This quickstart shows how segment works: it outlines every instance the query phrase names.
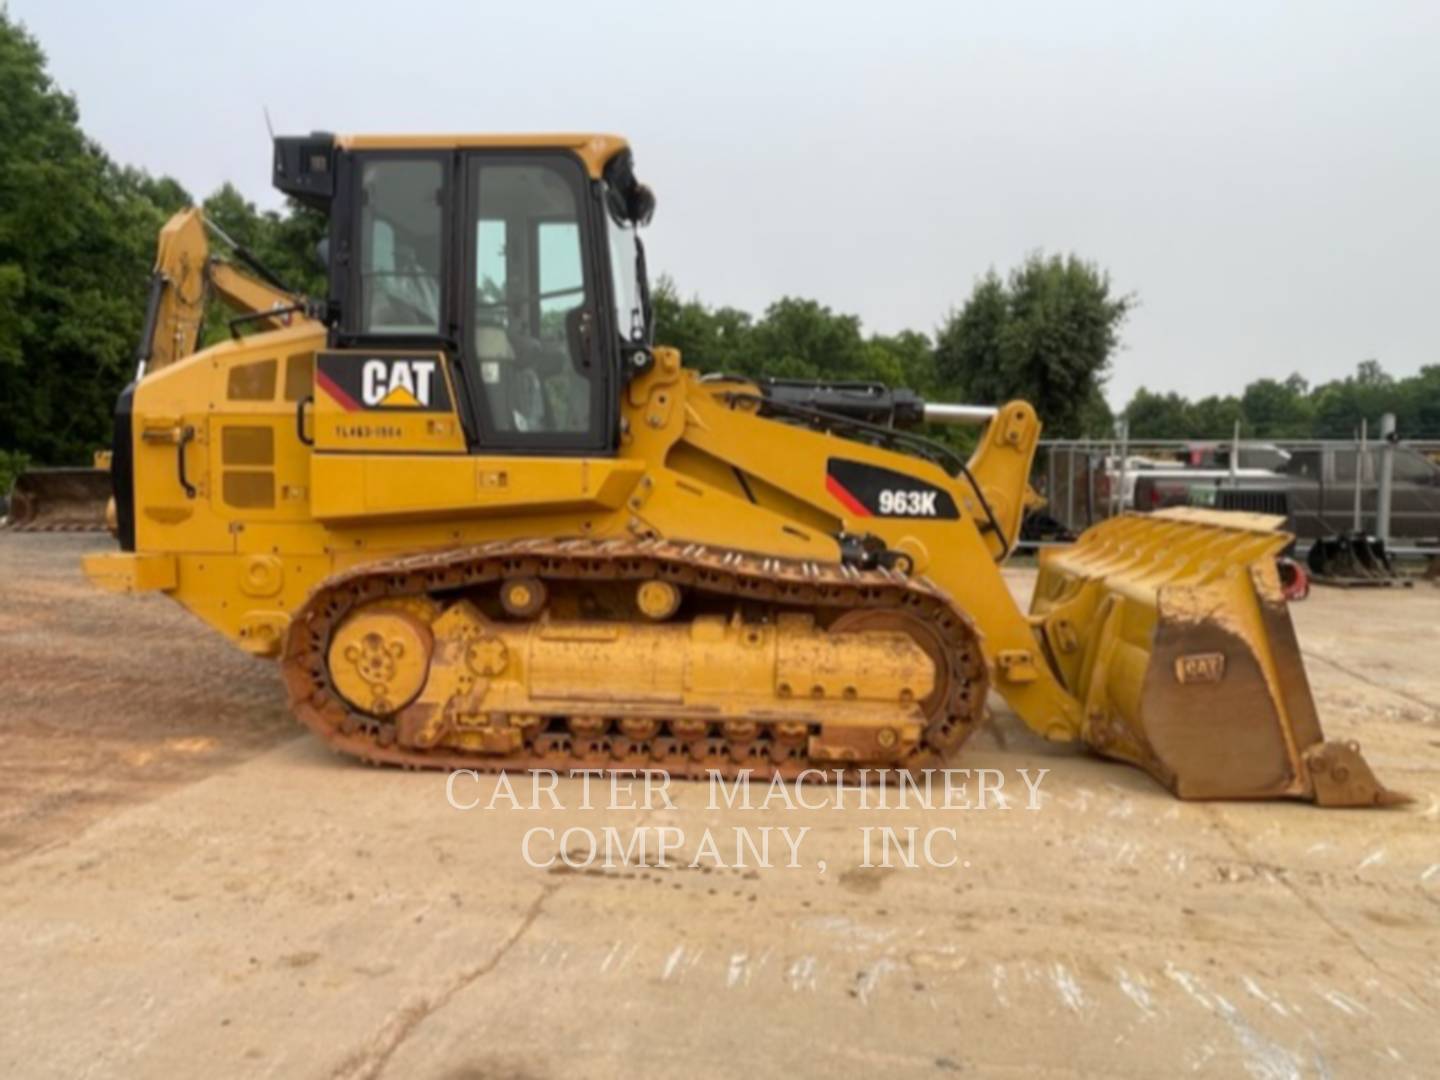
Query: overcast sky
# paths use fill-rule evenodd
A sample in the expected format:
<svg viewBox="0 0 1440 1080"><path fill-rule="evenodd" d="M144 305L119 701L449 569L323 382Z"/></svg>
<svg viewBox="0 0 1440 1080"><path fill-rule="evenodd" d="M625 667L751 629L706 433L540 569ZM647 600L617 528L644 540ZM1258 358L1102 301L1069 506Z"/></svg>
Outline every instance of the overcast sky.
<svg viewBox="0 0 1440 1080"><path fill-rule="evenodd" d="M1440 360L1436 297L1440 208L1440 3L1211 3L1191 8L1148 0L1099 4L843 2L480 2L257 0L241 5L103 0L11 0L9 8L40 39L58 83L77 96L84 128L118 160L174 176L202 196L228 178L261 205L276 205L262 106L281 132L603 130L627 135L660 206L648 238L653 270L671 273L684 293L756 311L785 293L861 315L868 330L933 329L988 268L1008 269L1030 251L1075 252L1108 268L1117 289L1139 295L1108 390L1113 404L1123 404L1138 385L1195 395L1236 391L1252 378L1301 371L1313 381L1344 375L1369 356L1397 375Z"/></svg>

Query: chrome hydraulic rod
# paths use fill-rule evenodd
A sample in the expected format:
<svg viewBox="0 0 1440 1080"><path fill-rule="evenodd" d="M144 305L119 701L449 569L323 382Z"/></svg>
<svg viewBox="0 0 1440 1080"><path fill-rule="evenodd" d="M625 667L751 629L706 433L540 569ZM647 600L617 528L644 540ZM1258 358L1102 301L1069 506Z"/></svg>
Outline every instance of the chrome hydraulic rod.
<svg viewBox="0 0 1440 1080"><path fill-rule="evenodd" d="M924 420L928 423L956 425L977 425L987 423L997 415L998 407L991 406L959 404L927 403L923 407Z"/></svg>

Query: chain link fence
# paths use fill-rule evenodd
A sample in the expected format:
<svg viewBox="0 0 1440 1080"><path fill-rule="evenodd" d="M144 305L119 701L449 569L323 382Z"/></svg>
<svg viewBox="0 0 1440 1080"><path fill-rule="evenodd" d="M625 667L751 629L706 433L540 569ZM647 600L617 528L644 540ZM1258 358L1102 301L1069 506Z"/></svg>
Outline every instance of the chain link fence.
<svg viewBox="0 0 1440 1080"><path fill-rule="evenodd" d="M1387 540L1394 550L1430 553L1440 548L1440 439L1268 440L1131 440L1122 435L1110 440L1045 440L1040 443L1031 484L1046 500L1045 508L1030 517L1022 540L1030 544L1066 541L1098 522L1123 511L1147 512L1174 506L1203 506L1281 515L1303 544L1320 537L1359 531Z"/></svg>

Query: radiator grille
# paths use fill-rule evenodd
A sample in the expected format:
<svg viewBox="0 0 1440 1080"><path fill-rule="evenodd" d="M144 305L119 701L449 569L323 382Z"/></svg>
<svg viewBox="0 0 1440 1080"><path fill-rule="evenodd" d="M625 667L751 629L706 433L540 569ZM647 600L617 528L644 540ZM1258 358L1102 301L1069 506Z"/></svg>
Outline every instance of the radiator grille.
<svg viewBox="0 0 1440 1080"><path fill-rule="evenodd" d="M226 466L269 466L274 464L274 430L268 426L228 426L223 429L222 442L222 464Z"/></svg>
<svg viewBox="0 0 1440 1080"><path fill-rule="evenodd" d="M274 399L277 382L277 362L274 358L238 365L230 369L227 382L227 398L233 401L269 401Z"/></svg>
<svg viewBox="0 0 1440 1080"><path fill-rule="evenodd" d="M291 355L286 359L285 400L291 402L297 402L310 394L313 383L313 369L314 357L313 353Z"/></svg>
<svg viewBox="0 0 1440 1080"><path fill-rule="evenodd" d="M273 508L275 504L274 477L271 472L254 472L226 471L223 475L223 499L229 506L245 509Z"/></svg>
<svg viewBox="0 0 1440 1080"><path fill-rule="evenodd" d="M275 462L275 444L274 429L269 426L247 425L231 425L223 427L221 439L222 500L231 507L242 509L261 509L275 507L275 474L271 469Z"/></svg>

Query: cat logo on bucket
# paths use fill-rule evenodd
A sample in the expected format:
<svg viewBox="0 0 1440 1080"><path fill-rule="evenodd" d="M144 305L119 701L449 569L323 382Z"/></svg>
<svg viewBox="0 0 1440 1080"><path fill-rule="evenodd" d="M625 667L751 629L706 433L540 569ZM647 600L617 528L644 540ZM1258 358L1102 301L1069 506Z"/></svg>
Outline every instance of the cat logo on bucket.
<svg viewBox="0 0 1440 1080"><path fill-rule="evenodd" d="M1177 681L1183 684L1196 683L1217 683L1223 680L1225 669L1225 656L1221 653L1212 653L1190 654L1177 657L1175 661L1175 669Z"/></svg>

